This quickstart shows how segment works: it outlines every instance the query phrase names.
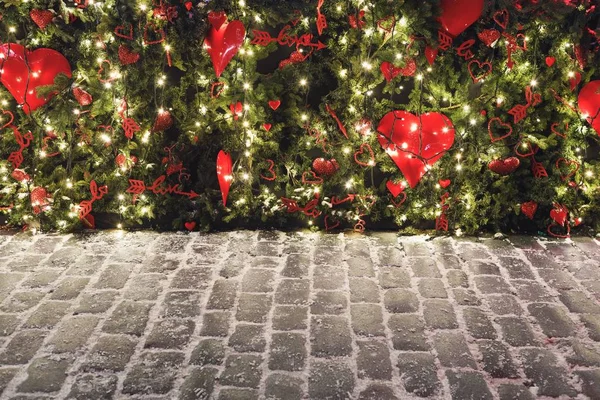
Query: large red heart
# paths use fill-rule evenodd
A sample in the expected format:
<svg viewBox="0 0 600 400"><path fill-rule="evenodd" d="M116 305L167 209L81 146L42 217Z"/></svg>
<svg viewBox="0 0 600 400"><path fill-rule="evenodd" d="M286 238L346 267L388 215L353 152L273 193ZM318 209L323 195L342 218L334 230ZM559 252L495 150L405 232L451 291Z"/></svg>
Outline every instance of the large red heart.
<svg viewBox="0 0 600 400"><path fill-rule="evenodd" d="M483 11L484 0L442 0L441 2L442 14L439 19L444 30L455 37L467 29L471 25L479 19Z"/></svg>
<svg viewBox="0 0 600 400"><path fill-rule="evenodd" d="M236 20L229 22L223 22L212 26L204 42L206 49L210 56L212 61L216 76L220 77L222 73L232 59L238 51L244 40L246 32L243 24L240 20Z"/></svg>
<svg viewBox="0 0 600 400"><path fill-rule="evenodd" d="M23 107L24 112L28 114L47 103L54 96L53 92L45 97L38 97L36 90L39 86L52 85L57 75L61 73L71 77L71 69L68 61L63 55L53 49L43 48L32 51L27 50L21 45L13 43L0 44L0 64L2 68L0 72L0 81Z"/></svg>
<svg viewBox="0 0 600 400"><path fill-rule="evenodd" d="M455 136L455 131L452 123L449 118L442 114L433 112L423 114L419 117L405 111L397 110L385 115L380 122L377 130L380 134L378 138L380 144L396 164L403 174L411 188L415 187L426 173L428 168L434 165L453 145Z"/></svg>
<svg viewBox="0 0 600 400"><path fill-rule="evenodd" d="M599 116L600 112L600 80L596 80L588 83L579 93L578 104L580 111L586 116L587 120L592 126L596 132L600 135L600 120Z"/></svg>

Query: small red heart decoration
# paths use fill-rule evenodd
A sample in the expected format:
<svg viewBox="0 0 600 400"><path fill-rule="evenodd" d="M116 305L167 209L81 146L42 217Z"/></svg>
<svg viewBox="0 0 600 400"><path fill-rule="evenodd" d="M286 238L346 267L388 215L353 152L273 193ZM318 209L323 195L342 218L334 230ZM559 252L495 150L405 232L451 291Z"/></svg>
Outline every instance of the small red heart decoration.
<svg viewBox="0 0 600 400"><path fill-rule="evenodd" d="M515 146L514 150L516 155L520 157L525 158L534 155L536 152L536 148L533 147L528 141L527 143L519 141ZM530 149L525 153L522 152L521 149Z"/></svg>
<svg viewBox="0 0 600 400"><path fill-rule="evenodd" d="M425 51L425 56L429 64L429 65L433 65L436 59L438 54L438 50L437 48L435 49L429 46L426 46Z"/></svg>
<svg viewBox="0 0 600 400"><path fill-rule="evenodd" d="M212 25L204 43L207 51L211 58L216 76L219 78L233 57L236 55L244 40L246 32L244 25L241 21L235 20L228 23L224 20L226 18L224 13L213 13L208 14Z"/></svg>
<svg viewBox="0 0 600 400"><path fill-rule="evenodd" d="M120 154L119 153L115 159L115 163L120 167L124 165L126 165L125 164L127 160L125 156L126 155Z"/></svg>
<svg viewBox="0 0 600 400"><path fill-rule="evenodd" d="M546 64L548 67L552 67L555 63L557 58L549 56L545 59Z"/></svg>
<svg viewBox="0 0 600 400"><path fill-rule="evenodd" d="M279 100L272 100L268 102L268 103L271 109L275 111L280 107L281 103L281 101Z"/></svg>
<svg viewBox="0 0 600 400"><path fill-rule="evenodd" d="M269 123L265 123L264 125L263 123L263 129L264 127L265 131L269 132L271 130L272 126L273 125Z"/></svg>
<svg viewBox="0 0 600 400"><path fill-rule="evenodd" d="M129 29L127 33L127 27L120 25L115 27L114 32L116 36L129 40L133 40L133 26L132 24L128 24Z"/></svg>
<svg viewBox="0 0 600 400"><path fill-rule="evenodd" d="M312 167L315 172L320 176L329 177L335 174L340 167L335 159L327 160L324 158L318 158L313 161Z"/></svg>
<svg viewBox="0 0 600 400"><path fill-rule="evenodd" d="M189 231L193 231L194 230L196 226L196 222L194 221L190 221L192 222L187 222L184 224L186 229Z"/></svg>
<svg viewBox="0 0 600 400"><path fill-rule="evenodd" d="M392 199L391 201L394 206L398 208L399 207L406 201L407 197L407 196L406 192L402 192L402 197L400 201L395 201Z"/></svg>
<svg viewBox="0 0 600 400"><path fill-rule="evenodd" d="M359 165L365 167L371 167L375 165L375 158L374 153L369 143L362 143L359 149L354 155L355 162ZM366 163L360 160L360 156L365 153L365 150L367 150L369 155L369 159Z"/></svg>
<svg viewBox="0 0 600 400"><path fill-rule="evenodd" d="M487 46L490 47L501 38L501 34L498 30L494 29L488 29L481 31L478 35L479 39Z"/></svg>
<svg viewBox="0 0 600 400"><path fill-rule="evenodd" d="M600 80L596 80L590 82L583 87L579 94L578 101L578 106L582 114L587 117L587 121L591 124L594 130L600 135L600 118L597 117L600 115Z"/></svg>
<svg viewBox="0 0 600 400"><path fill-rule="evenodd" d="M232 163L231 156L227 153L222 150L218 153L217 162L217 175L220 188L222 195L223 205L226 206L228 196L232 180L233 180L232 171Z"/></svg>
<svg viewBox="0 0 600 400"><path fill-rule="evenodd" d="M386 114L380 122L377 130L380 134L378 138L379 143L402 172L411 188L415 187L426 173L428 168L434 165L453 145L455 136L455 130L449 118L442 114L433 112L423 114L419 117L405 111L398 110Z"/></svg>
<svg viewBox="0 0 600 400"><path fill-rule="evenodd" d="M21 45L13 43L5 43L0 46L0 58L4 59L2 65L3 72L0 77L0 81L14 97L19 104L23 105L23 109L26 114L44 105L53 97L54 92L45 97L38 97L36 91L39 86L53 85L57 75L61 73L71 77L71 69L68 61L63 55L53 49L43 48L32 51L27 50Z"/></svg>
<svg viewBox="0 0 600 400"><path fill-rule="evenodd" d="M307 184L311 184L316 185L324 183L322 178L317 176L315 172L311 170L311 171L304 172L302 175L302 183Z"/></svg>
<svg viewBox="0 0 600 400"><path fill-rule="evenodd" d="M442 10L442 13L439 19L443 29L451 35L455 37L467 29L471 25L479 19L483 11L484 5L484 0L442 0L440 6Z"/></svg>
<svg viewBox="0 0 600 400"><path fill-rule="evenodd" d="M492 171L502 176L506 176L516 171L520 164L520 160L515 157L510 157L503 160L493 160L488 164L488 168Z"/></svg>
<svg viewBox="0 0 600 400"><path fill-rule="evenodd" d="M93 100L92 96L86 91L78 87L74 87L72 91L74 96L78 103L82 106L87 106L91 104Z"/></svg>
<svg viewBox="0 0 600 400"><path fill-rule="evenodd" d="M118 51L118 56L121 64L124 65L128 65L136 63L139 59L140 58L140 54L133 51L126 46L124 45L120 45Z"/></svg>
<svg viewBox="0 0 600 400"><path fill-rule="evenodd" d="M474 83L477 83L484 79L492 73L493 68L491 62L487 61L485 62L481 62L477 60L471 60L468 65L468 71ZM481 74L482 71L474 71L474 67L476 63L479 70L487 69ZM480 72L477 74L474 72Z"/></svg>
<svg viewBox="0 0 600 400"><path fill-rule="evenodd" d="M521 212L525 215L530 219L533 220L538 208L538 203L534 201L530 201L528 202L522 203L521 208Z"/></svg>
<svg viewBox="0 0 600 400"><path fill-rule="evenodd" d="M396 198L403 192L405 188L402 182L398 183L396 183L390 180L388 180L386 184L387 189L388 189L394 198Z"/></svg>
<svg viewBox="0 0 600 400"><path fill-rule="evenodd" d="M48 10L32 9L30 12L30 16L33 21L41 30L45 30L46 27L51 23L54 16L52 12Z"/></svg>
<svg viewBox="0 0 600 400"><path fill-rule="evenodd" d="M173 118L170 112L166 110L162 110L162 113L160 110L154 122L152 130L154 132L160 132L169 129L173 124Z"/></svg>
<svg viewBox="0 0 600 400"><path fill-rule="evenodd" d="M555 203L554 205L554 209L550 211L550 216L557 224L561 226L565 226L567 219L568 213L568 209L563 205L562 205Z"/></svg>
<svg viewBox="0 0 600 400"><path fill-rule="evenodd" d="M16 180L20 182L25 181L29 181L30 179L30 177L24 170L20 169L14 169L11 174L12 177Z"/></svg>
<svg viewBox="0 0 600 400"><path fill-rule="evenodd" d="M400 74L400 70L394 66L394 65L389 62L386 61L381 64L380 69L388 83L399 74Z"/></svg>
<svg viewBox="0 0 600 400"><path fill-rule="evenodd" d="M505 30L508 25L509 21L509 14L507 10L503 9L504 10L497 11L493 16L494 21L501 27Z"/></svg>
<svg viewBox="0 0 600 400"><path fill-rule="evenodd" d="M573 78L570 79L570 85L571 91L575 91L575 90L580 83L582 78L582 77L581 73L577 72L576 72Z"/></svg>
<svg viewBox="0 0 600 400"><path fill-rule="evenodd" d="M439 180L438 182L441 187L445 189L451 184L451 180L449 179L445 179L447 180Z"/></svg>
<svg viewBox="0 0 600 400"><path fill-rule="evenodd" d="M561 179L564 181L572 177L579 171L580 167L580 163L576 161L572 160L568 160L564 158L559 158L555 164L556 168L560 170L567 169L570 171L565 175L561 175Z"/></svg>
<svg viewBox="0 0 600 400"><path fill-rule="evenodd" d="M188 2L184 2L186 3L184 4L188 12L189 11L192 9L193 5L191 1L186 1Z"/></svg>
<svg viewBox="0 0 600 400"><path fill-rule="evenodd" d="M496 117L489 120L488 125L488 131L490 138L492 142L496 142L504 139L512 135L513 131L512 125L508 123L504 123L500 118ZM502 128L508 128L508 132L502 136L495 136L493 132L493 127L498 125Z"/></svg>
<svg viewBox="0 0 600 400"><path fill-rule="evenodd" d="M154 22L151 22L146 24L144 28L143 39L143 45L149 45L158 44L164 42L166 39L166 34L163 28L155 25ZM154 34L154 38L150 38L150 34L151 30Z"/></svg>
<svg viewBox="0 0 600 400"><path fill-rule="evenodd" d="M242 103L238 101L237 103L231 103L229 108L234 118L234 120L238 120L241 115L242 117L243 113L243 107Z"/></svg>

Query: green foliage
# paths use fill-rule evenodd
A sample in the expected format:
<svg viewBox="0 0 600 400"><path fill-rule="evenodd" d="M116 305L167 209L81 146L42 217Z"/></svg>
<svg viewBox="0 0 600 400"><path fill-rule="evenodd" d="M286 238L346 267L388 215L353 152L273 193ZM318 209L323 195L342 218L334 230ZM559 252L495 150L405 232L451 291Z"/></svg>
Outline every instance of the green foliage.
<svg viewBox="0 0 600 400"><path fill-rule="evenodd" d="M600 226L598 135L577 110L577 92L588 82L598 77L598 40L595 36L600 10L592 9L588 1L556 1L500 0L486 3L480 19L454 40L454 48L439 52L432 66L427 60L427 49L438 47L440 1L394 0L326 0L321 9L329 24L321 36L316 32L317 0L299 1L245 0L192 0L189 12L183 0L104 0L77 9L85 0L5 0L1 9L0 34L4 43L20 43L29 49L52 48L63 54L72 66L73 76L57 75L54 84L36 88L37 95L55 95L46 105L27 116L3 85L0 89L1 108L14 114L14 125L21 134L31 131L35 140L23 152L22 170L30 176L30 181L16 181L8 155L20 149L10 125L3 128L0 140L2 185L0 203L10 224L69 230L87 227L78 217L80 202L93 199L89 182L108 186L108 194L93 201L93 213L99 226L115 226L101 216L113 214L124 227L151 226L182 229L186 221L197 221L199 230L244 226L301 227L340 223L340 229L387 227L407 232L435 228L436 217L446 216L450 232L472 233L484 230L546 231L554 203L567 206L573 231L592 233ZM451 119L456 132L455 143L416 185L394 199L385 184L405 179L378 141L377 127L382 117L393 110L405 110L416 115L438 111ZM203 42L209 31L208 12L225 10L229 20L240 19L248 31L242 47L218 80ZM328 46L321 50L272 43L264 47L251 44L255 30L269 32L274 38L286 24L291 37L311 33L310 41ZM220 149L232 154L233 180L226 207L222 204L215 163ZM335 159L340 168L320 185L303 183L316 158ZM507 177L488 170L489 161L518 156L522 165ZM412 77L400 74L387 83L379 67L384 61L403 68L413 59L417 66ZM496 117L512 125L513 135L493 143L488 133L488 121ZM167 176L163 186L176 193L130 193L131 180L142 181L148 189L160 176ZM530 107L524 119L516 124L507 112L515 106L527 104L526 87L542 101ZM492 74L475 84L468 71L471 60L493 63ZM43 31L29 17L31 10L52 10L54 19ZM375 152L373 166L358 165L354 157L365 143ZM484 45L477 33L493 28L506 35L491 46ZM141 56L135 64L121 66L118 49L123 46ZM153 128L160 112L169 111L175 123L163 132ZM520 205L531 200L540 205L533 221L521 214ZM44 187L51 199L43 206L32 204L31 192ZM301 210L313 203L316 217L284 207L282 198L294 200ZM307 59L279 69L278 64L300 48ZM140 127L131 140L124 135L123 118L132 118ZM94 97L91 105L79 105L72 89L80 88ZM505 30L494 21L494 14L505 8L510 16ZM472 58L459 56L457 48L473 38ZM507 41L513 37L522 48L510 52L515 67L509 69ZM542 164L550 176L537 179L532 172L534 161ZM562 158L582 164L577 171L556 163ZM352 28L348 17L359 18L362 9L364 27ZM240 101L245 107L237 119L229 108ZM328 105L348 131L346 139L329 110ZM571 78L580 73L582 82L571 91ZM278 111L270 109L269 100L281 100ZM536 149L534 157L515 154L532 148ZM160 39L160 28L166 33L164 43L144 43ZM370 152L364 147L359 159L365 163ZM557 60L551 68L545 64L548 55ZM444 190L439 182L448 178L452 182ZM170 12L171 20L160 17L161 12ZM124 38L132 26L133 40ZM360 132L366 121L372 129ZM180 192L198 194L191 199Z"/></svg>

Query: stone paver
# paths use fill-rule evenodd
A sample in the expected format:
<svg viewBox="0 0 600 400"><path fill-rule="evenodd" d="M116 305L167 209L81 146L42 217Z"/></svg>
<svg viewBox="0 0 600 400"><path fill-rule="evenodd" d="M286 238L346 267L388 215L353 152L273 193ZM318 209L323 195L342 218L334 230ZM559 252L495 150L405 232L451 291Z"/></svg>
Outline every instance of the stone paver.
<svg viewBox="0 0 600 400"><path fill-rule="evenodd" d="M514 236L507 239L399 237L392 232L328 235L308 232L238 231L207 234L192 233L102 232L81 234L28 236L24 233L0 235L0 400L221 399L340 399L381 400L422 398L445 399L471 399L600 398L600 242L587 237L563 241Z"/></svg>

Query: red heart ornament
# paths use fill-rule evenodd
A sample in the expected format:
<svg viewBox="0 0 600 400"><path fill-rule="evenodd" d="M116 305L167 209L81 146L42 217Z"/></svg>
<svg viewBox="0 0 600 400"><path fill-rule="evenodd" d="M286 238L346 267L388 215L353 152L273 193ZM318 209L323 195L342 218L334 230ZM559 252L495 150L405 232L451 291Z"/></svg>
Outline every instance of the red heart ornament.
<svg viewBox="0 0 600 400"><path fill-rule="evenodd" d="M429 46L426 46L425 51L425 56L429 64L429 65L433 65L437 57L438 53L438 49L435 49Z"/></svg>
<svg viewBox="0 0 600 400"><path fill-rule="evenodd" d="M487 61L485 62L481 62L477 60L471 60L468 65L468 71L474 83L477 83L484 79L492 73L493 68L492 63ZM479 71L474 71L475 64L477 64Z"/></svg>
<svg viewBox="0 0 600 400"><path fill-rule="evenodd" d="M483 11L484 4L484 0L442 0L441 5L442 13L439 19L443 29L451 35L455 37L467 29L471 25L479 19Z"/></svg>
<svg viewBox="0 0 600 400"><path fill-rule="evenodd" d="M507 10L503 9L504 10L497 11L493 16L494 21L501 27L504 29L506 29L508 25L509 21L509 16L510 16Z"/></svg>
<svg viewBox="0 0 600 400"><path fill-rule="evenodd" d="M402 182L398 183L392 182L394 181L389 180L386 184L387 189L388 189L394 198L397 198L403 192L405 188Z"/></svg>
<svg viewBox="0 0 600 400"><path fill-rule="evenodd" d="M555 164L556 168L561 171L568 170L568 173L565 175L561 175L561 180L565 181L566 180L572 177L579 171L580 167L580 163L576 161L572 160L568 160L564 158L559 158Z"/></svg>
<svg viewBox="0 0 600 400"><path fill-rule="evenodd" d="M565 132L566 133L559 132L556 128L560 125L562 124L558 123L553 123L551 126L551 132L558 136L563 137L561 138L566 138L567 134L566 132L569 128L569 123L567 122L565 123L564 123L566 131Z"/></svg>
<svg viewBox="0 0 600 400"><path fill-rule="evenodd" d="M340 221L336 221L331 224L329 222L329 215L326 215L324 219L325 226L325 230L328 231L335 229L341 225Z"/></svg>
<svg viewBox="0 0 600 400"><path fill-rule="evenodd" d="M532 143L519 141L515 146L514 149L516 155L523 158L526 158L536 154L537 150L537 146L533 146L530 144ZM527 152L523 152L523 150L527 150Z"/></svg>
<svg viewBox="0 0 600 400"><path fill-rule="evenodd" d="M545 59L546 64L548 67L552 67L555 63L557 58L549 56Z"/></svg>
<svg viewBox="0 0 600 400"><path fill-rule="evenodd" d="M186 10L189 11L192 9L193 5L191 1L188 1L184 3Z"/></svg>
<svg viewBox="0 0 600 400"><path fill-rule="evenodd" d="M578 106L581 112L586 118L596 132L600 135L600 118L598 118L600 111L600 80L596 80L590 82L583 87L579 94L578 101Z"/></svg>
<svg viewBox="0 0 600 400"><path fill-rule="evenodd" d="M516 171L520 164L520 160L515 157L510 157L503 160L493 160L488 164L488 168L492 171L502 176L506 176Z"/></svg>
<svg viewBox="0 0 600 400"><path fill-rule="evenodd" d="M140 58L140 54L133 51L126 46L124 45L120 45L118 50L118 54L119 60L122 65L128 65L136 63L139 59Z"/></svg>
<svg viewBox="0 0 600 400"><path fill-rule="evenodd" d="M27 114L46 104L54 95L54 92L45 97L37 97L36 90L39 86L54 85L54 80L58 74L62 73L70 77L72 76L69 63L63 55L53 49L43 48L31 51L18 44L12 43L0 44L0 59L3 59L0 81L8 90L19 104L23 105L23 110Z"/></svg>
<svg viewBox="0 0 600 400"><path fill-rule="evenodd" d="M193 231L194 230L196 226L196 222L194 221L190 221L192 222L187 222L184 224L186 229L189 231Z"/></svg>
<svg viewBox="0 0 600 400"><path fill-rule="evenodd" d="M74 96L78 103L82 106L87 106L91 104L93 100L92 96L86 91L78 87L74 87L72 90Z"/></svg>
<svg viewBox="0 0 600 400"><path fill-rule="evenodd" d="M126 33L126 27L122 25L116 26L114 30L115 35L122 38L129 40L133 40L133 26L132 24L128 24L129 31L130 32Z"/></svg>
<svg viewBox="0 0 600 400"><path fill-rule="evenodd" d="M451 184L451 180L449 179L445 179L447 180L439 180L438 182L441 187L445 189Z"/></svg>
<svg viewBox="0 0 600 400"><path fill-rule="evenodd" d="M281 101L279 100L272 100L268 102L269 105L272 110L276 111L279 107L281 105Z"/></svg>
<svg viewBox="0 0 600 400"><path fill-rule="evenodd" d="M320 176L329 177L335 174L340 167L335 159L327 160L324 158L318 158L313 161L312 167L315 172Z"/></svg>
<svg viewBox="0 0 600 400"><path fill-rule="evenodd" d="M582 78L582 77L581 73L577 72L576 72L574 76L570 80L570 87L571 91L575 91L575 90L580 83Z"/></svg>
<svg viewBox="0 0 600 400"><path fill-rule="evenodd" d="M220 188L222 195L223 205L226 206L228 196L232 180L233 180L232 171L232 163L231 156L227 153L222 150L218 153L217 162L217 175Z"/></svg>
<svg viewBox="0 0 600 400"><path fill-rule="evenodd" d="M264 127L265 131L269 132L271 130L272 126L273 125L269 123L265 123L264 125L263 123L263 129Z"/></svg>
<svg viewBox="0 0 600 400"><path fill-rule="evenodd" d="M313 171L307 171L302 174L302 183L305 184L311 184L316 185L321 184L323 183L323 179L321 177L317 176L315 172Z"/></svg>
<svg viewBox="0 0 600 400"><path fill-rule="evenodd" d="M11 112L6 110L2 110L0 118L0 122L3 122L4 118L3 115L9 115L9 120L3 124L0 128L0 130L1 130L11 125L14 120L14 114Z"/></svg>
<svg viewBox="0 0 600 400"><path fill-rule="evenodd" d="M208 15L208 19L211 26L215 28L218 31L225 21L226 23L227 17L224 11L211 11Z"/></svg>
<svg viewBox="0 0 600 400"><path fill-rule="evenodd" d="M564 205L562 205L555 203L554 205L554 209L550 211L550 216L557 224L561 226L565 226L567 220L568 210Z"/></svg>
<svg viewBox="0 0 600 400"><path fill-rule="evenodd" d="M479 39L487 46L490 47L497 41L501 38L501 34L498 30L494 29L488 29L481 31L478 35Z"/></svg>
<svg viewBox="0 0 600 400"><path fill-rule="evenodd" d="M494 142L502 140L512 135L513 131L512 125L508 123L504 123L501 119L496 117L489 120L488 125L488 131L491 141ZM508 133L507 133L502 136L498 136L494 135L493 130L494 125L498 125L503 128L508 128Z"/></svg>
<svg viewBox="0 0 600 400"><path fill-rule="evenodd" d="M228 23L224 21L220 24L221 18L216 19L211 23L213 24L204 42L207 51L211 58L217 79L219 78L233 57L236 55L244 40L246 32L244 25L241 21L235 20Z"/></svg>
<svg viewBox="0 0 600 400"><path fill-rule="evenodd" d="M393 79L399 74L400 74L400 69L395 67L392 63L386 61L381 64L380 69L385 78L388 83Z"/></svg>
<svg viewBox="0 0 600 400"><path fill-rule="evenodd" d="M41 30L45 30L45 29L52 21L54 15L51 11L47 10L35 9L30 10L30 16L32 20Z"/></svg>
<svg viewBox="0 0 600 400"><path fill-rule="evenodd" d="M538 208L538 203L534 201L530 201L528 202L522 203L521 208L521 212L525 215L530 219L533 220Z"/></svg>
<svg viewBox="0 0 600 400"><path fill-rule="evenodd" d="M362 143L359 149L354 155L355 162L359 165L365 167L371 167L375 165L375 158L374 153L369 143ZM360 156L364 154L366 149L367 150L369 157L368 161L367 162L361 161Z"/></svg>
<svg viewBox="0 0 600 400"><path fill-rule="evenodd" d="M378 140L380 144L402 172L411 188L415 187L426 173L428 168L434 165L453 145L455 136L455 131L452 123L449 118L442 114L433 112L423 114L419 117L405 111L397 110L385 115L380 122L377 130L380 134Z"/></svg>

